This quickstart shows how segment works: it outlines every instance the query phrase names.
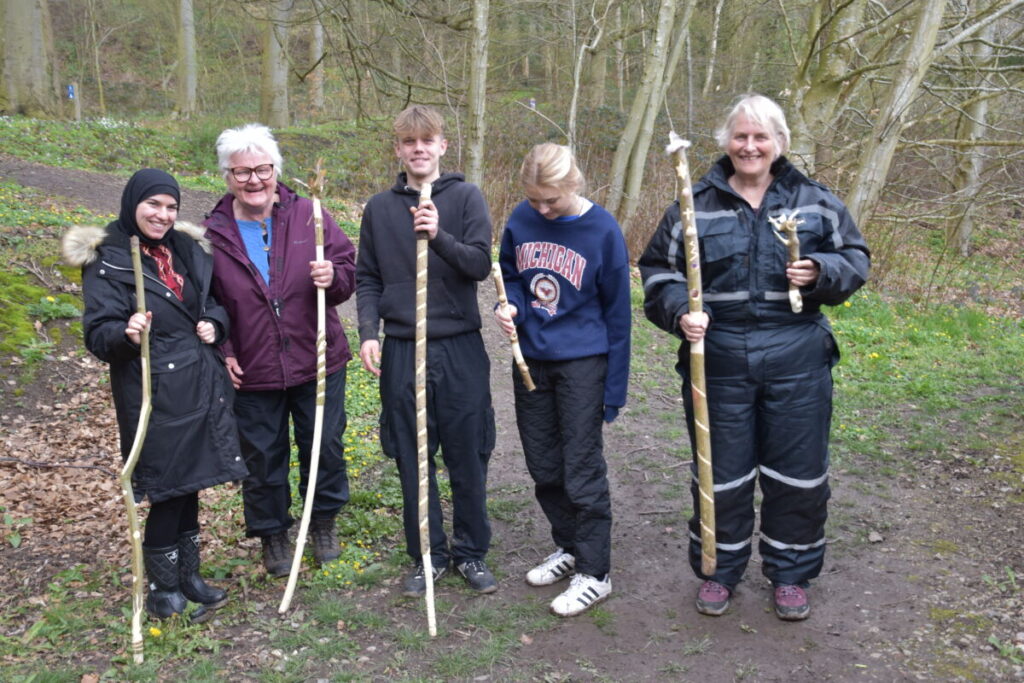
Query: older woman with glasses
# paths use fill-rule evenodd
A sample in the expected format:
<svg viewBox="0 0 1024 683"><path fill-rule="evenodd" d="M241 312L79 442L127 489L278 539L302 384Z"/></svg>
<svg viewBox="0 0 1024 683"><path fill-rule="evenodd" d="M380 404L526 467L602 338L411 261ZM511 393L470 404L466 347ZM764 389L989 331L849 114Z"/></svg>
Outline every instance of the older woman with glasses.
<svg viewBox="0 0 1024 683"><path fill-rule="evenodd" d="M327 306L327 385L323 436L310 531L315 560L322 564L340 556L334 520L349 494L341 437L347 423L344 407L346 364L352 356L335 307L349 298L354 290L354 246L329 215L324 212L324 261L316 261L312 203L278 181L283 163L277 142L266 126L251 124L223 131L216 143L219 164L229 189L205 222L214 251L213 292L227 310L232 323L231 335L223 345L228 371L237 390L235 405L241 446L249 471L243 490L247 537L261 537L264 564L271 577L289 574L292 552L287 532L293 523L289 479L289 417L293 428L300 468L300 490L305 496L312 444L316 391L316 287L325 290Z"/></svg>

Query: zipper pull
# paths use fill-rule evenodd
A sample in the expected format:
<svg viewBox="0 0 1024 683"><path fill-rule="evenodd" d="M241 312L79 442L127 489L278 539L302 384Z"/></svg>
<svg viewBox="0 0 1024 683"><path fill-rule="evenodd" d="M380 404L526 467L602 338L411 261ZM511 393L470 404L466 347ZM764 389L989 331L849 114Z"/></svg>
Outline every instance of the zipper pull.
<svg viewBox="0 0 1024 683"><path fill-rule="evenodd" d="M276 316L280 319L280 301L276 299L272 299L271 303Z"/></svg>

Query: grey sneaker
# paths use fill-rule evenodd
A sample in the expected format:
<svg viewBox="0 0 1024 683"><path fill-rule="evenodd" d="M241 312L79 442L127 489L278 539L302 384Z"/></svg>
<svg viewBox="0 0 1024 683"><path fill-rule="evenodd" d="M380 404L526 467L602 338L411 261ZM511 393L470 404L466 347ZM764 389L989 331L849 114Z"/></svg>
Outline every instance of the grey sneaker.
<svg viewBox="0 0 1024 683"><path fill-rule="evenodd" d="M421 561L417 565L412 574L406 577L403 587L403 595L409 597L418 597L423 596L426 592L426 583L424 566ZM448 573L448 562L432 566L433 581L435 584Z"/></svg>
<svg viewBox="0 0 1024 683"><path fill-rule="evenodd" d="M553 584L569 576L573 571L575 564L574 556L566 552L560 547L541 563L526 573L526 583L532 586L544 586Z"/></svg>
<svg viewBox="0 0 1024 683"><path fill-rule="evenodd" d="M469 586L474 590L481 593L493 593L498 589L497 581L483 560L470 560L458 565L457 569L464 578Z"/></svg>

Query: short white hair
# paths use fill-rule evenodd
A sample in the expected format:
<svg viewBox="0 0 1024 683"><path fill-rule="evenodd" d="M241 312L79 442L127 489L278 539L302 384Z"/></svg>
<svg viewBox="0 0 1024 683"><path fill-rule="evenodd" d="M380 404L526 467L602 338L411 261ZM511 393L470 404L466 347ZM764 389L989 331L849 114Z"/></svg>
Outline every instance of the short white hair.
<svg viewBox="0 0 1024 683"><path fill-rule="evenodd" d="M216 144L219 166L226 179L230 170L230 159L237 154L247 152L262 152L271 157L276 177L280 177L282 171L283 161L278 144L267 126L255 122L238 127L224 130L218 137Z"/></svg>
<svg viewBox="0 0 1024 683"><path fill-rule="evenodd" d="M744 116L747 120L760 126L771 133L774 144L776 158L787 153L790 145L790 133L785 116L780 106L772 100L759 94L751 94L743 96L732 106L722 124L715 132L716 141L723 150L727 147L737 120L740 115Z"/></svg>

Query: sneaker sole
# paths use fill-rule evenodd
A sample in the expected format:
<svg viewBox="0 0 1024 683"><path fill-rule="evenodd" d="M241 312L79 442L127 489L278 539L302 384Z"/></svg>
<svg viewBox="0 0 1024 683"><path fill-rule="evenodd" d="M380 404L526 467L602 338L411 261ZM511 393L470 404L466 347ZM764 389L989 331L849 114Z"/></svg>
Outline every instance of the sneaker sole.
<svg viewBox="0 0 1024 683"><path fill-rule="evenodd" d="M803 611L797 612L784 612L776 608L775 611L777 618L784 621L801 621L807 619L810 613L810 609L809 608Z"/></svg>
<svg viewBox="0 0 1024 683"><path fill-rule="evenodd" d="M568 618L577 616L587 611L610 597L611 593L596 598L596 599L588 605L578 610L563 614L554 610L553 606L549 606L549 612L561 618Z"/></svg>
<svg viewBox="0 0 1024 683"><path fill-rule="evenodd" d="M710 605L696 601L696 611L701 614L708 616L720 616L726 612L730 605L730 601L726 601L723 605L719 607Z"/></svg>

